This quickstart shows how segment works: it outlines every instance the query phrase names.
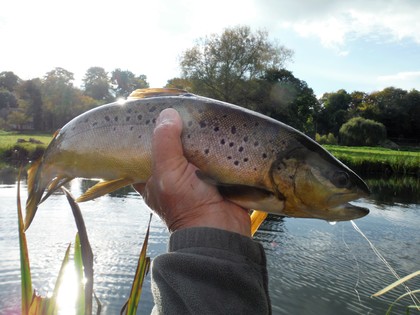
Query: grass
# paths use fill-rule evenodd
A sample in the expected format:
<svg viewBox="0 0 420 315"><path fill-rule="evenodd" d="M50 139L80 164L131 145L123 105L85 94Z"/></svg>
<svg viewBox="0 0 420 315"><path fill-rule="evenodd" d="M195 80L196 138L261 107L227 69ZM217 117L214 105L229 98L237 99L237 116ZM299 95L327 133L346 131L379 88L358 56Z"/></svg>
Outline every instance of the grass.
<svg viewBox="0 0 420 315"><path fill-rule="evenodd" d="M340 160L351 168L362 173L374 173L397 174L410 174L420 176L420 151L403 151L395 150L379 147L351 147L331 145L325 145L324 147Z"/></svg>
<svg viewBox="0 0 420 315"><path fill-rule="evenodd" d="M49 143L52 139L52 134L31 132L7 132L0 130L0 168L3 168L7 166L18 166L27 164L30 160L34 160L40 157Z"/></svg>

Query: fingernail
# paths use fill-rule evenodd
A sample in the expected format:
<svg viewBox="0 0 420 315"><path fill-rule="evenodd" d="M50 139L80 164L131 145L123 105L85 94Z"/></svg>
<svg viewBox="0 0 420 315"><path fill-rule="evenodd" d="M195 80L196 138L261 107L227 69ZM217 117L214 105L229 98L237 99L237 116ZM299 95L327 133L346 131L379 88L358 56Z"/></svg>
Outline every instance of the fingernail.
<svg viewBox="0 0 420 315"><path fill-rule="evenodd" d="M156 123L158 125L163 124L174 121L175 117L175 111L172 109L166 109L162 111L158 117Z"/></svg>

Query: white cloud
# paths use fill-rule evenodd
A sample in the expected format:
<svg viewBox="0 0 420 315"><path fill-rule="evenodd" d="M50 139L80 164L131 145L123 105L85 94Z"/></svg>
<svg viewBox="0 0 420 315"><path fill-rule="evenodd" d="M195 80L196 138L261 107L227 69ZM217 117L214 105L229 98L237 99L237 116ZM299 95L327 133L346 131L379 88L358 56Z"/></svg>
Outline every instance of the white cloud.
<svg viewBox="0 0 420 315"><path fill-rule="evenodd" d="M414 89L420 90L420 71L408 71L404 72L399 72L395 74L385 75L377 77L377 81L382 85L381 88L389 86L393 86L409 90Z"/></svg>

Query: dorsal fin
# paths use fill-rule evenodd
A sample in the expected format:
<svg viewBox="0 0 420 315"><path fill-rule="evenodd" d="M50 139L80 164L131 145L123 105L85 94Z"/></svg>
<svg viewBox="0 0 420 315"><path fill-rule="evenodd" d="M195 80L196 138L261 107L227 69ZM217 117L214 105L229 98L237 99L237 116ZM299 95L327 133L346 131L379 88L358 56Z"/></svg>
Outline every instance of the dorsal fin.
<svg viewBox="0 0 420 315"><path fill-rule="evenodd" d="M189 94L189 92L184 90L172 88L148 88L146 89L138 89L133 91L128 97L128 99L138 99L155 97L160 96L175 96Z"/></svg>

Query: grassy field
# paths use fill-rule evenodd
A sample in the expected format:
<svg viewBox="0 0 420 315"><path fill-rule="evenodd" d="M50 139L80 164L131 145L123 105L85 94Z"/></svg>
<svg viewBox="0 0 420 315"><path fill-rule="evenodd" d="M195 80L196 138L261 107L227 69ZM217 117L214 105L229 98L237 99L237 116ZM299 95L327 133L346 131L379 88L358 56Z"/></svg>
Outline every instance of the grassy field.
<svg viewBox="0 0 420 315"><path fill-rule="evenodd" d="M340 160L353 169L363 173L378 173L401 174L410 174L420 176L420 150L416 151L405 151L395 150L379 147L350 147L330 145L325 145L324 147Z"/></svg>
<svg viewBox="0 0 420 315"><path fill-rule="evenodd" d="M399 174L410 174L420 176L420 149L417 151L410 151L394 150L378 147L350 147L331 145L325 145L324 147L340 160L350 167L358 172L366 173ZM52 134L40 133L28 133L8 132L0 131L0 168L4 167L7 165L16 166L21 163L26 163L39 157L52 138ZM38 143L30 142L31 138L43 143Z"/></svg>
<svg viewBox="0 0 420 315"><path fill-rule="evenodd" d="M52 134L42 133L10 132L0 131L0 168L8 166L17 166L21 163L26 163L30 160L38 158L52 139Z"/></svg>

